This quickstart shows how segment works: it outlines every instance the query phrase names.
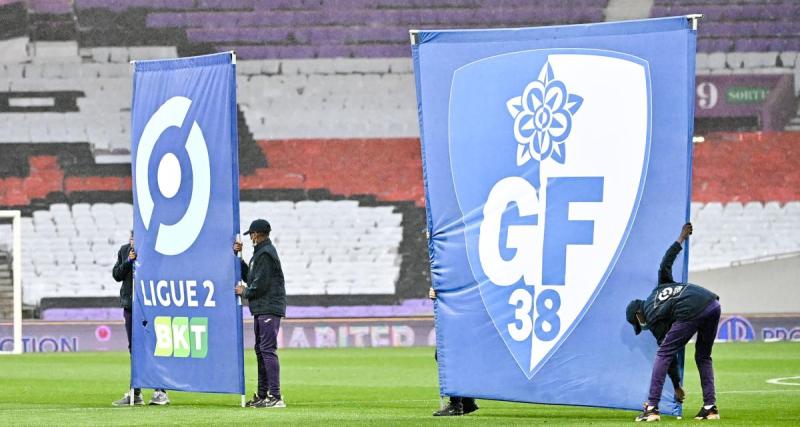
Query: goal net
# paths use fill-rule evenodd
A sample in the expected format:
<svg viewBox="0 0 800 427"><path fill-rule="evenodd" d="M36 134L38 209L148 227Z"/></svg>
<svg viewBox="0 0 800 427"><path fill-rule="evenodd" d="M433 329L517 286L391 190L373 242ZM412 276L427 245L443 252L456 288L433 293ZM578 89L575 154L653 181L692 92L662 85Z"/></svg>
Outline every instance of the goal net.
<svg viewBox="0 0 800 427"><path fill-rule="evenodd" d="M19 211L0 210L0 354L19 354L23 352L22 337L22 300L21 277L21 215Z"/></svg>

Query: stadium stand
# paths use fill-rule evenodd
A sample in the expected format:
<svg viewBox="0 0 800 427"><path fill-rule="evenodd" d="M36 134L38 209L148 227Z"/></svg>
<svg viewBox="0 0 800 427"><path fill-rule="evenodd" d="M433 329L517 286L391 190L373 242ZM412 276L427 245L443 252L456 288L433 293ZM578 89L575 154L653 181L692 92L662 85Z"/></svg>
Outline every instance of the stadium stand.
<svg viewBox="0 0 800 427"><path fill-rule="evenodd" d="M13 273L11 263L12 259L11 254L0 246L0 319L10 319L13 315ZM4 231L0 231L0 237L2 239Z"/></svg>
<svg viewBox="0 0 800 427"><path fill-rule="evenodd" d="M777 133L725 133L709 135L704 143L695 144L693 166L693 202L692 217L697 229L704 231L692 237L691 271L726 266L738 261L783 254L800 252L800 196L797 185L800 180L800 171L797 164L800 134L793 132Z"/></svg>
<svg viewBox="0 0 800 427"><path fill-rule="evenodd" d="M799 133L710 134L706 142L694 146L694 201L691 218L702 232L692 238L692 271L725 266L742 260L800 252L800 197L796 162ZM242 229L260 213L267 213L276 229L276 242L286 261L291 295L393 294L405 255L415 256L400 247L405 239L420 234L421 222L415 231L392 206L362 207L357 200L301 200L295 201L246 201L241 204ZM23 220L24 248L23 282L26 303L33 304L45 296L115 295L117 287L108 276L118 246L126 240L130 222L121 223L119 218L132 218L130 203L74 203L70 205L55 203L46 210L34 210ZM270 166L240 179L244 194L302 187L307 191L324 188L340 195L372 194L387 199L422 201L418 140L380 141L372 140L328 141L262 141L265 155L273 160ZM67 201L87 193L107 191L107 177L66 177ZM37 258L33 253L52 244L63 249L56 257ZM116 193L129 198L130 181L117 181ZM381 193L382 189L402 187L415 182L414 192ZM32 156L33 164L55 164L55 158ZM404 211L411 216L420 207ZM391 179L394 185L381 185ZM412 289L421 290L418 282Z"/></svg>
<svg viewBox="0 0 800 427"><path fill-rule="evenodd" d="M704 14L704 21L699 32L698 52L769 52L800 51L799 24L796 17L800 15L800 4L793 0L748 0L736 2L723 2L711 0L655 0L651 13L652 17L671 16L699 13Z"/></svg>
<svg viewBox="0 0 800 427"><path fill-rule="evenodd" d="M449 26L536 25L599 21L628 3L587 0L530 5L472 0L398 2L393 0L374 2L355 0L284 2L258 2L253 0L224 2L158 1L108 2L87 0L72 2L39 2L17 13L37 22L35 16L71 16L76 30L58 32L59 24L43 32L44 25L28 24L19 40L34 38L25 57L0 69L0 81L7 78L9 99L17 110L0 115L0 123L24 123L0 137L5 142L88 142L93 156L101 163L127 162L129 113L126 101L130 96L128 60L168 57L234 48L243 61L239 62L240 106L255 139L417 137L418 131L407 37L408 25L436 26L440 22ZM784 25L772 22L772 16L793 6L788 2L764 2L766 10L748 17L720 13L722 7L712 1L674 2L659 0L650 9L647 2L639 2L637 10L647 9L651 16L701 12L709 18L701 24L698 74L794 74L800 37L788 27L769 33L767 38L787 41L773 46L742 45L740 49L702 49L704 41L733 37L740 41L747 38L738 33L726 36L720 22L733 27L756 28ZM373 40L358 33L398 33L387 40ZM580 5L565 21L561 10ZM759 2L746 2L740 7L753 11ZM787 126L800 127L800 116ZM18 9L19 2L11 2L7 7ZM157 37L158 43L150 43L149 37ZM43 103L55 104L48 111ZM301 37L305 33L321 35Z"/></svg>
<svg viewBox="0 0 800 427"><path fill-rule="evenodd" d="M79 298L72 306L111 307L118 289L109 274L118 246L127 239L131 206L130 157L130 60L166 58L233 49L237 51L242 223L262 214L274 223L276 242L287 266L291 309L297 315L385 313L371 308L383 303L399 314L431 309L422 298L429 283L426 253L424 203L412 65L407 28L519 26L562 24L695 13L707 15L700 27L697 61L698 76L780 76L795 97L800 89L798 2L788 0L723 2L716 0L546 0L522 4L506 0L227 0L146 0L124 1L76 0L0 0L0 57L0 207L23 210L23 280L25 304L58 308L52 301ZM691 271L717 268L744 260L800 252L800 192L797 160L800 132L748 132L707 133L705 143L695 144L692 218L701 232L692 237ZM743 127L738 116L721 124L724 130L761 130L761 117ZM785 130L800 130L796 97L791 111ZM56 248L50 257L37 256L45 246Z"/></svg>
<svg viewBox="0 0 800 427"><path fill-rule="evenodd" d="M179 0L164 1L110 2L92 0L77 0L73 9L79 25L86 20L94 23L80 34L85 41L116 40L123 44L133 44L120 35L140 30L159 32L162 38L172 38L178 45L185 44L188 49L236 50L243 59L286 58L375 57L381 58L409 56L408 28L412 26L421 28L440 26L457 27L527 25L545 25L602 21L607 0L544 0L534 3L523 3L504 0L376 0L331 0L273 1L267 2L251 0L219 1L209 0L196 2ZM106 22L116 19L120 24L97 25L97 21ZM123 16L131 19L118 19Z"/></svg>

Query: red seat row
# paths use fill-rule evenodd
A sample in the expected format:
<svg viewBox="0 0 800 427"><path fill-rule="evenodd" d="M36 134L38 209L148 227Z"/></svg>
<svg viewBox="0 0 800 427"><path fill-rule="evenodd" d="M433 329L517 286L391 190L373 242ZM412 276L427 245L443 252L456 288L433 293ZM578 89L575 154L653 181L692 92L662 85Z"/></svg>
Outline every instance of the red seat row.
<svg viewBox="0 0 800 427"><path fill-rule="evenodd" d="M300 189L305 190L322 189L341 196L369 195L384 201L409 201L424 207L424 195L419 141L415 138L390 139L272 140L257 142L267 160L268 167L257 169L253 174L240 176L241 190ZM719 133L708 136L705 142L694 145L693 170L693 200L697 202L776 201L783 203L800 200L800 132L755 132L751 133ZM30 172L27 177L0 177L0 207L20 207L29 205L32 200L45 198L52 193L67 194L99 191L130 192L132 178L125 176L65 176L56 156L35 155L28 158Z"/></svg>

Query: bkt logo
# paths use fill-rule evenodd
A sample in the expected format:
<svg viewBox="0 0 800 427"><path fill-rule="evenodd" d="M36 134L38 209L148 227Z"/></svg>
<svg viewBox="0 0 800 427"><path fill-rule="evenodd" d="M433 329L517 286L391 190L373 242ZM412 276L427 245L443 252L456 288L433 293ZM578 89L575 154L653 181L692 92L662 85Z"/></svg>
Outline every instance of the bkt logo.
<svg viewBox="0 0 800 427"><path fill-rule="evenodd" d="M192 178L191 198L182 217L175 224L160 224L154 247L156 251L164 255L178 255L187 250L197 238L204 224L209 204L211 181L208 149L201 129L197 122L193 122L185 146L191 164ZM144 129L139 141L136 157L135 180L135 192L140 213L145 229L150 229L154 208L154 201L150 192L149 167L151 155L160 136L170 127L181 127L192 103L188 98L177 96L169 99L151 116ZM160 160L157 172L157 181L160 192L167 199L173 198L178 192L182 181L180 165L177 157L172 153L167 153Z"/></svg>
<svg viewBox="0 0 800 427"><path fill-rule="evenodd" d="M516 362L530 379L567 337L588 309L615 263L638 207L649 152L650 114L649 68L644 60L615 52L592 50L560 49L517 52L483 59L460 68L454 74L450 101L449 144L455 191L464 220L468 260L488 314Z"/></svg>
<svg viewBox="0 0 800 427"><path fill-rule="evenodd" d="M205 358L208 352L208 319L204 317L177 317L159 316L154 319L154 328L156 335L156 344L154 356L183 358L187 357L198 358Z"/></svg>

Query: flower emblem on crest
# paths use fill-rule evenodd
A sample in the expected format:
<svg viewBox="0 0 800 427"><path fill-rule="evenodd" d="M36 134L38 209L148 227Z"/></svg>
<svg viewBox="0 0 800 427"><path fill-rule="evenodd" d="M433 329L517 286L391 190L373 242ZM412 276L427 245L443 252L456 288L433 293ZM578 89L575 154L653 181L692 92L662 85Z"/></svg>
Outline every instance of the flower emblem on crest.
<svg viewBox="0 0 800 427"><path fill-rule="evenodd" d="M522 95L507 100L507 107L509 112L514 119L514 136L518 143L517 152L517 165L521 166L531 159L542 161L549 158L563 164L566 157L566 148L564 144L571 131L573 117L582 105L583 98L577 95L568 93L566 86L563 82L555 78L551 65L548 61L542 68L537 79L529 83L525 88Z"/></svg>

